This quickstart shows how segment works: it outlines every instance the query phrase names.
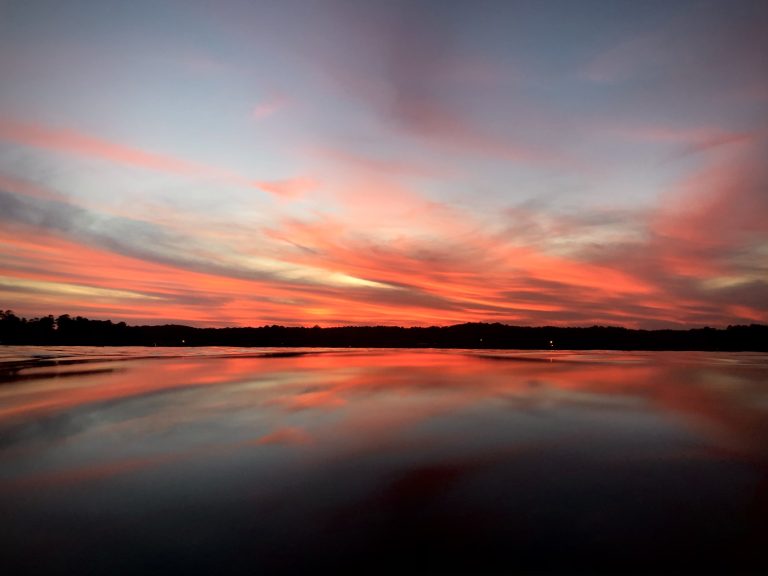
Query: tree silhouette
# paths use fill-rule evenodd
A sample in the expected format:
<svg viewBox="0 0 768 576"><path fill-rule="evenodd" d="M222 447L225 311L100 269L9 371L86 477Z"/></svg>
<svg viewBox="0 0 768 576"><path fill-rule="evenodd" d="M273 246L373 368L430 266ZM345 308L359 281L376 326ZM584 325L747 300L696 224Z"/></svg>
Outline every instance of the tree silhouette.
<svg viewBox="0 0 768 576"><path fill-rule="evenodd" d="M468 323L442 327L351 326L323 328L316 325L310 328L273 325L253 328L197 328L183 325L129 326L124 322L114 323L110 320L95 320L63 314L55 318L51 315L28 320L17 316L10 310L0 311L0 343L32 345L84 345L101 346L124 345L159 346L191 346L326 347L459 348L476 349L522 349L685 350L768 351L768 326L754 324L747 326L729 326L725 329L705 328L685 330L638 330L606 326L578 327L532 327L512 326L499 323Z"/></svg>

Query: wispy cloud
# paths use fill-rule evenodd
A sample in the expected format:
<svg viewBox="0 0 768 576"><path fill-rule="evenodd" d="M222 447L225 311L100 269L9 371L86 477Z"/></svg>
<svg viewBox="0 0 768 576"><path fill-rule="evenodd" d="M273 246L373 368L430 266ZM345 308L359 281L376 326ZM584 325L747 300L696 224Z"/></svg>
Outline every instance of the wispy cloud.
<svg viewBox="0 0 768 576"><path fill-rule="evenodd" d="M505 130L498 118L489 121L484 106L504 101L505 115L522 110L521 93L493 92L502 72L489 57L466 53L462 46L457 23L467 16L455 6L442 10L439 19L428 6L388 3L369 11L343 5L333 6L338 20L331 33L347 36L355 48L327 65L333 78L342 88L345 96L352 96L375 112L393 131L419 140L427 147L451 153L493 158L524 164L550 164L571 165L574 161L557 146L542 147L522 137L520 130ZM529 120L535 102L526 102L527 113L520 116L518 123ZM372 79L372 65L377 76Z"/></svg>
<svg viewBox="0 0 768 576"><path fill-rule="evenodd" d="M173 174L199 179L210 179L248 188L254 188L282 196L297 195L297 186L292 186L288 183L308 182L308 179L280 180L276 181L252 179L226 169L205 165L168 155L160 154L102 139L72 130L50 127L4 119L0 119L0 139L27 146L51 150L58 152L105 160L120 165Z"/></svg>
<svg viewBox="0 0 768 576"><path fill-rule="evenodd" d="M262 120L270 117L274 115L279 111L283 109L287 106L288 102L287 98L283 96L277 95L257 103L253 108L251 112L251 117L255 120Z"/></svg>
<svg viewBox="0 0 768 576"><path fill-rule="evenodd" d="M265 8L239 2L226 12L213 7L184 12L184 26L172 19L139 38L118 20L46 18L18 4L28 28L0 37L0 71L5 79L0 112L0 295L21 313L68 312L115 319L206 324L443 324L476 320L536 324L619 324L642 326L722 324L768 320L766 199L768 143L765 3L712 1L606 11L593 3L559 6L557 21L546 7L498 2L479 9L462 3L288 3ZM192 29L206 32L205 52L199 51ZM165 150L151 145L161 123ZM131 143L108 135L135 134Z"/></svg>
<svg viewBox="0 0 768 576"><path fill-rule="evenodd" d="M299 197L311 192L319 186L318 180L311 178L294 178L294 179L263 181L254 182L260 189L285 198L294 198Z"/></svg>

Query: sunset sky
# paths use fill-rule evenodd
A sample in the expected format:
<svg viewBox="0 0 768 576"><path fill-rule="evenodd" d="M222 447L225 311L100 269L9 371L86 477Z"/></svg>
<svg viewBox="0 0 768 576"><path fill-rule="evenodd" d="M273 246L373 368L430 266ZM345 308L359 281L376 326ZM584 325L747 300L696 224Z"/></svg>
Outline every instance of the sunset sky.
<svg viewBox="0 0 768 576"><path fill-rule="evenodd" d="M201 326L282 324L326 326L348 324L440 325L476 321L531 325L620 325L645 328L716 326L768 321L768 3L763 0L691 1L288 1L0 0L0 307L27 316L70 314L133 323L182 323Z"/></svg>

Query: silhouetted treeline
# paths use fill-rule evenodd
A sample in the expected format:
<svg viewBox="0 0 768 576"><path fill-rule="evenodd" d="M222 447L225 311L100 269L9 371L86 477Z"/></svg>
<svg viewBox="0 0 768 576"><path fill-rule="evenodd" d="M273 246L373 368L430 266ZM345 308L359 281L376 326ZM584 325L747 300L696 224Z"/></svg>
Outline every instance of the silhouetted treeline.
<svg viewBox="0 0 768 576"><path fill-rule="evenodd" d="M420 327L356 326L325 328L284 327L276 325L251 328L198 328L180 325L137 326L65 315L30 319L20 318L10 311L0 312L0 344L49 345L75 345L206 346L313 347L476 348L505 349L555 349L768 351L768 326L754 324L747 326L729 326L725 329L705 328L685 330L641 330L600 326L571 328L510 326L498 323L468 323L442 327Z"/></svg>

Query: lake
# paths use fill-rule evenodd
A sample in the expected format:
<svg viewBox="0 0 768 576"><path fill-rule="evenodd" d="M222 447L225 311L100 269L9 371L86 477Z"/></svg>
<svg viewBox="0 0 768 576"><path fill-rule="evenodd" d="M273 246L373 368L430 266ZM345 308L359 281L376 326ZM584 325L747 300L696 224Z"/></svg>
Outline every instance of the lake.
<svg viewBox="0 0 768 576"><path fill-rule="evenodd" d="M285 574L306 573L565 574L766 573L768 562L768 355L754 353L517 351L322 349L0 347L0 522L4 573L150 573Z"/></svg>

